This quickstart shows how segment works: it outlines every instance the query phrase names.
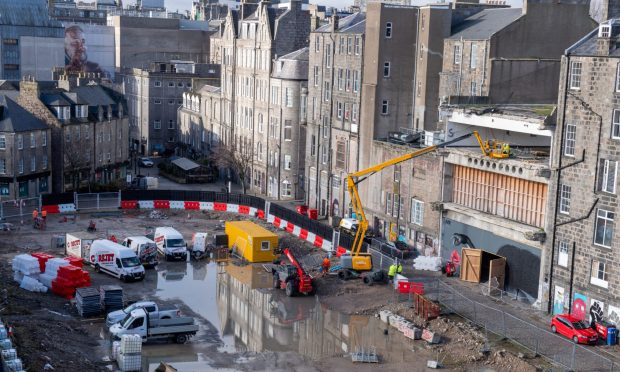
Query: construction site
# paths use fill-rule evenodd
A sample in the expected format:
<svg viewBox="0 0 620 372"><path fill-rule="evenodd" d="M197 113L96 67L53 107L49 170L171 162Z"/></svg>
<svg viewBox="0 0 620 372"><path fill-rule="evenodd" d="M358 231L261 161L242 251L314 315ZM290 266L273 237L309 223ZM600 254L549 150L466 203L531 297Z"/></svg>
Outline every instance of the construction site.
<svg viewBox="0 0 620 372"><path fill-rule="evenodd" d="M427 365L452 370L488 368L519 371L534 370L546 363L497 338L453 315L434 314L418 315L409 293L404 294L387 285L366 286L362 280L341 281L337 271L320 273L325 251L259 219L248 218L278 239L275 256L279 258L281 250L293 252L315 287L307 295L275 289L272 270L278 270L278 265L269 260L265 263L250 263L240 255L209 257L169 262L161 258L155 269L147 269L143 280L126 284L85 264L93 288L108 285L121 286L125 305L137 301L154 301L160 306L174 306L186 317L193 317L199 331L182 345L165 340L149 341L142 347L140 369L151 372L164 363L172 370L189 371L217 369L232 370L337 370L355 368L366 370L426 369ZM84 234L90 229L93 237L120 240L127 236L145 235L160 226L173 226L188 240L198 231L212 235L225 234L224 221L249 219L227 212L145 211L102 212L47 216L46 230L35 230L27 223L14 225L11 230L1 232L4 246L0 270L2 277L2 302L0 317L10 333L14 347L26 370L104 370L115 369L112 340L103 312L95 316L81 317L74 296L61 297L53 293L32 292L19 287L11 263L18 254L45 253L55 257L67 257L65 246L56 244L59 236ZM408 335L397 327L420 333ZM339 265L337 257L332 257L333 266ZM288 262L285 254L280 259Z"/></svg>

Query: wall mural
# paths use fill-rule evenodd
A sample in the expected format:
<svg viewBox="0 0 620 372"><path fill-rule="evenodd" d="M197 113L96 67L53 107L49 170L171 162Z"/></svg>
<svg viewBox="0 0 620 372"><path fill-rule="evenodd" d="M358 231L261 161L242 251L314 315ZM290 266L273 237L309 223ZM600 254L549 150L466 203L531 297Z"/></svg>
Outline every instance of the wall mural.
<svg viewBox="0 0 620 372"><path fill-rule="evenodd" d="M593 299L591 299L589 313L590 316L589 319L591 323L601 321L604 317L604 303L601 301Z"/></svg>
<svg viewBox="0 0 620 372"><path fill-rule="evenodd" d="M560 314L564 312L564 288L556 285L555 288L553 300L553 314Z"/></svg>
<svg viewBox="0 0 620 372"><path fill-rule="evenodd" d="M579 293L575 293L573 297L573 301L571 311L571 315L581 320L585 320L587 311L587 297L584 295Z"/></svg>

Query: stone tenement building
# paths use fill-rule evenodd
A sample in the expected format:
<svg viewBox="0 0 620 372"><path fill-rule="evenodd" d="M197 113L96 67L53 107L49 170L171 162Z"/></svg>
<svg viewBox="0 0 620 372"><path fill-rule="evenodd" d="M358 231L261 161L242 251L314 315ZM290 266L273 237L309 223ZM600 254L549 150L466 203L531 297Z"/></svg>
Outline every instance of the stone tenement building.
<svg viewBox="0 0 620 372"><path fill-rule="evenodd" d="M94 78L83 76L62 76L58 82L20 81L18 102L36 117L46 123L51 129L51 141L52 193L76 190L95 184L106 184L117 181L124 181L129 163L129 122L124 100L113 91L96 83Z"/></svg>
<svg viewBox="0 0 620 372"><path fill-rule="evenodd" d="M445 42L443 50L443 69L441 73L441 85L439 94L443 104L476 103L538 103L556 103L560 64L560 57L566 48L592 30L597 25L589 16L590 1L559 2L548 0L524 0L522 9L486 9L465 19L459 24L452 28L452 34Z"/></svg>
<svg viewBox="0 0 620 372"><path fill-rule="evenodd" d="M0 196L15 200L24 198L35 197L41 194L50 192L51 174L51 132L49 126L26 110L6 95L0 95ZM4 85L0 89L5 89Z"/></svg>
<svg viewBox="0 0 620 372"><path fill-rule="evenodd" d="M292 137L301 135L299 112L301 105L301 81L306 79L299 73L280 77L278 67L288 71L290 64L295 72L304 64L302 56L306 52L293 53L307 46L310 29L310 14L301 9L301 1L292 0L289 8L275 8L264 2L256 3L242 2L238 11L230 10L221 33L214 37L214 45L219 45L221 49L219 55L222 61L221 88L222 127L227 128L221 135L221 143L243 153L250 160L246 170L252 191L278 198L291 199L302 196L299 170L304 168L299 162L304 156L298 156L300 137Z"/></svg>
<svg viewBox="0 0 620 372"><path fill-rule="evenodd" d="M620 321L620 285L618 257L620 253L620 229L616 228L616 216L620 211L618 207L618 175L620 128L620 50L616 41L620 34L620 20L611 18L567 50L562 60L562 69L558 102L558 125L554 143L553 166L555 170L551 194L558 196L551 201L549 208L554 211L555 232L553 250L548 253L548 258L546 284L552 295L553 313L569 311L574 314L587 317L591 309L616 323Z"/></svg>

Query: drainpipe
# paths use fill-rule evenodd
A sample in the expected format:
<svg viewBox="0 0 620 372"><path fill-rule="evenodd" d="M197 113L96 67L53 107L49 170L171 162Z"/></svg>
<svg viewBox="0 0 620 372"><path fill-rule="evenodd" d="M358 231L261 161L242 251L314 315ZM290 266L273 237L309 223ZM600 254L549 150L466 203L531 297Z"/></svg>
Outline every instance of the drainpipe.
<svg viewBox="0 0 620 372"><path fill-rule="evenodd" d="M420 46L420 33L419 26L420 12L420 8L417 6L416 28L415 26L416 32L416 46L414 54L413 63L413 86L412 103L411 128L415 128L416 130L420 130L415 126L416 110L417 83L417 64L419 60Z"/></svg>
<svg viewBox="0 0 620 372"><path fill-rule="evenodd" d="M551 254L549 266L549 291L547 311L548 315L552 313L553 299L554 294L553 285L553 279L555 255L555 250L557 230L558 207L560 198L560 192L559 192L561 181L562 161L565 136L566 112L566 105L568 96L570 64L570 53L566 53L566 71L564 84L564 92L562 105L563 109L562 114L562 127L560 135L559 155L558 164L558 172L556 180L556 194L554 208L553 224L551 248Z"/></svg>

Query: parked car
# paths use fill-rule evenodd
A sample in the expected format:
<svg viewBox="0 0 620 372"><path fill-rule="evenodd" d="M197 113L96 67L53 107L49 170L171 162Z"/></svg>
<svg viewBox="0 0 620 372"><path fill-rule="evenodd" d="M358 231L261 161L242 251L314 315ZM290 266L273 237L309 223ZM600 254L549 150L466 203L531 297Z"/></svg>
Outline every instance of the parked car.
<svg viewBox="0 0 620 372"><path fill-rule="evenodd" d="M159 307L155 302L149 301L140 301L129 306L124 309L111 312L106 316L106 325L109 327L121 321L135 309L143 308L148 312L152 323L157 323L158 320L176 318L181 316L180 311L175 307L165 307L167 308Z"/></svg>
<svg viewBox="0 0 620 372"><path fill-rule="evenodd" d="M573 340L574 343L589 344L596 344L598 340L598 335L586 322L575 317L569 314L560 314L553 317L551 323L551 331L562 335Z"/></svg>
<svg viewBox="0 0 620 372"><path fill-rule="evenodd" d="M147 157L143 157L139 159L139 163L140 167L147 167L149 168L154 166L154 162L149 158Z"/></svg>

